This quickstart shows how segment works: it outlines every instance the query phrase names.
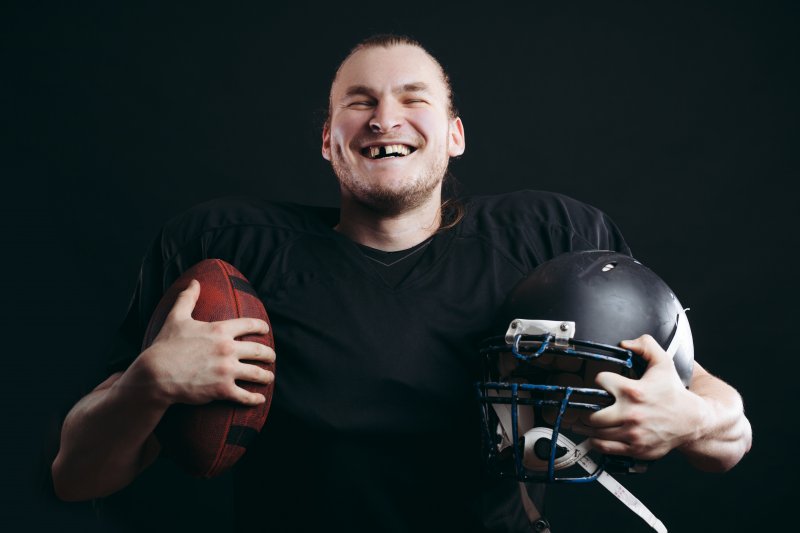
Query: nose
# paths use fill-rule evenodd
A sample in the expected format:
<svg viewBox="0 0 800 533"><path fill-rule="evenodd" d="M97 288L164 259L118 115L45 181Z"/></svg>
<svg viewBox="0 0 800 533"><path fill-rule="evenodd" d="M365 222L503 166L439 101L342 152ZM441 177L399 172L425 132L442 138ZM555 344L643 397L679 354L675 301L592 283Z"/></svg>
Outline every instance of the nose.
<svg viewBox="0 0 800 533"><path fill-rule="evenodd" d="M369 122L369 126L372 132L377 133L385 133L400 126L403 120L402 116L401 107L392 101L383 100L374 108L374 112Z"/></svg>

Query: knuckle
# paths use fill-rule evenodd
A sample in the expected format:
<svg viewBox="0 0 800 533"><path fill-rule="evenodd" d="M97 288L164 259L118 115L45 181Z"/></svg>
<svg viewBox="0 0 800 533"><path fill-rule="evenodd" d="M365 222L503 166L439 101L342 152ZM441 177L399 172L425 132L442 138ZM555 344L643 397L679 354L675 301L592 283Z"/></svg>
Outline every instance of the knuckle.
<svg viewBox="0 0 800 533"><path fill-rule="evenodd" d="M240 389L232 382L227 382L223 385L221 390L225 398L236 399L239 395Z"/></svg>
<svg viewBox="0 0 800 533"><path fill-rule="evenodd" d="M639 402L643 401L644 392L636 381L630 382L632 383L627 383L620 388L620 393L634 402Z"/></svg>
<svg viewBox="0 0 800 533"><path fill-rule="evenodd" d="M225 339L217 342L216 346L216 350L218 354L224 357L230 357L234 355L236 351L235 341Z"/></svg>
<svg viewBox="0 0 800 533"><path fill-rule="evenodd" d="M258 376L258 367L250 362L244 361L243 360L244 366L240 373L241 379L244 379L248 381L253 381L256 376Z"/></svg>
<svg viewBox="0 0 800 533"><path fill-rule="evenodd" d="M225 327L223 322L212 322L209 327L211 334L217 336L221 336L225 334Z"/></svg>
<svg viewBox="0 0 800 533"><path fill-rule="evenodd" d="M243 392L239 399L240 402L247 405L252 405L254 406L260 403L260 399L261 395L254 394L248 393Z"/></svg>
<svg viewBox="0 0 800 533"><path fill-rule="evenodd" d="M212 389L214 398L221 399L228 397L228 386L224 382L220 382L215 384Z"/></svg>
<svg viewBox="0 0 800 533"><path fill-rule="evenodd" d="M256 365L251 365L252 368L248 370L247 377L248 380L257 383L266 383L268 376L268 371Z"/></svg>
<svg viewBox="0 0 800 533"><path fill-rule="evenodd" d="M626 422L633 428L633 431L636 431L636 428L640 427L645 420L643 413L638 409L631 409L626 415Z"/></svg>
<svg viewBox="0 0 800 533"><path fill-rule="evenodd" d="M263 358L269 361L273 361L276 359L276 355L274 349L264 345L260 345L259 353Z"/></svg>
<svg viewBox="0 0 800 533"><path fill-rule="evenodd" d="M226 361L219 361L214 367L214 374L218 377L224 379L231 375L231 365Z"/></svg>
<svg viewBox="0 0 800 533"><path fill-rule="evenodd" d="M250 393L238 386L231 384L228 390L229 398L240 403L252 404L251 395Z"/></svg>
<svg viewBox="0 0 800 533"><path fill-rule="evenodd" d="M626 437L627 441L634 450L640 449L643 444L643 434L641 430L636 429L632 429L627 432Z"/></svg>

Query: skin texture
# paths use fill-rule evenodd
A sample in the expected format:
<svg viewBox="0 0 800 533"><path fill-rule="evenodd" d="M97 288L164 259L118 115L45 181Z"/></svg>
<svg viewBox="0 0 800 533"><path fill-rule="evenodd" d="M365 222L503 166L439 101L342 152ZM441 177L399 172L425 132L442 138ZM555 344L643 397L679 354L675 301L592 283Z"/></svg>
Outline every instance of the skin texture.
<svg viewBox="0 0 800 533"><path fill-rule="evenodd" d="M238 379L267 384L275 378L271 372L242 361L248 360L275 361L275 352L260 343L234 340L241 335L266 333L269 327L265 321L247 318L210 323L192 320L191 313L200 294L200 284L194 280L187 289L180 294L161 331L149 348L140 354L126 371L113 374L74 406L65 419L62 429L60 450L52 466L55 492L61 499L71 501L89 499L108 495L126 486L157 458L160 446L153 432L167 408L174 403L202 404L219 399L233 400L247 405L255 405L265 401L263 395L249 392L234 383Z"/></svg>
<svg viewBox="0 0 800 533"><path fill-rule="evenodd" d="M642 356L649 363L645 372L639 380L629 379L611 372L600 372L595 379L597 385L611 393L615 399L614 404L584 418L585 425L574 425L572 431L591 437L593 447L603 453L628 456L645 460L658 459L673 449L681 451L696 468L707 471L725 471L733 467L750 448L752 437L750 424L744 415L741 398L733 388L710 374L696 362L689 388L684 387L670 358L651 336L644 335L634 340L622 341L621 345Z"/></svg>
<svg viewBox="0 0 800 533"><path fill-rule="evenodd" d="M464 126L459 118L451 116L448 91L439 65L418 46L366 47L350 56L342 65L331 88L331 113L322 135L322 156L330 161L341 185L341 219L336 229L354 241L386 251L403 250L428 239L439 227L442 180L450 157L460 156L465 150ZM247 333L266 333L267 323L253 319L237 319L213 323L195 322L190 316L200 292L196 281L180 295L156 340L122 373L113 374L74 406L64 421L59 452L52 466L55 493L64 500L82 500L105 496L126 486L157 458L160 447L152 432L168 407L176 402L200 404L221 398L251 405L265 401L262 395L248 392L235 384L236 379L268 384L275 378L270 372L242 362L246 360L274 361L275 352L259 343L234 340ZM625 345L650 362L645 375L636 381L601 372L596 381L615 396L616 404L589 417L584 430L598 450L646 459L657 458L677 447L698 467L708 470L725 470L736 464L750 447L751 433L737 392L696 364L690 390L684 389L664 351L651 339L643 337ZM369 160L360 151L367 145L406 144L416 150L406 157Z"/></svg>
<svg viewBox="0 0 800 533"><path fill-rule="evenodd" d="M460 156L465 150L464 128L460 118L450 116L449 96L440 67L424 50L409 44L387 48L379 47L360 50L345 61L338 72L330 92L331 112L322 134L322 156L330 161L340 183L342 215L337 230L359 243L388 251L405 249L425 240L438 229L442 182L450 157ZM366 146L405 144L416 150L404 157L369 160L362 152Z"/></svg>

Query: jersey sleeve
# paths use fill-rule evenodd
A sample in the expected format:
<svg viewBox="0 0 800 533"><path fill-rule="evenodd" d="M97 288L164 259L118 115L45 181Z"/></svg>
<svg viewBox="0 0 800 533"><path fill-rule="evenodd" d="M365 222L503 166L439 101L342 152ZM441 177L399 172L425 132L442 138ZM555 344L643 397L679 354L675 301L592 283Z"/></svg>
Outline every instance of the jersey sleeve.
<svg viewBox="0 0 800 533"><path fill-rule="evenodd" d="M167 221L149 247L142 261L136 286L130 301L127 313L114 337L106 370L112 373L125 369L139 354L149 319L165 291L181 274L200 261L207 258L219 258L232 264L249 279L261 275L269 269L269 263L276 250L297 235L318 232L335 224L338 219L338 210L331 208L313 208L292 204L277 203L242 197L228 197L213 200L196 206Z"/></svg>
<svg viewBox="0 0 800 533"><path fill-rule="evenodd" d="M617 225L600 209L561 194L543 191L526 190L501 195L486 197L477 197L468 201L466 223L461 235L473 235L488 241L498 255L506 258L523 275L543 262L563 253L586 250L611 250L630 255L630 250Z"/></svg>
<svg viewBox="0 0 800 533"><path fill-rule="evenodd" d="M554 201L560 214L549 226L553 243L564 243L564 250L559 250L553 256L566 252L589 250L609 250L631 255L630 249L618 227L608 215L596 207L578 201L563 195L554 195Z"/></svg>
<svg viewBox="0 0 800 533"><path fill-rule="evenodd" d="M140 353L145 331L151 315L169 284L180 275L179 265L196 262L202 259L202 251L196 246L192 248L191 243L183 247L179 255L169 255L176 247L173 240L168 236L166 226L151 243L142 261L136 285L125 316L112 341L111 352L108 361L107 368L108 374L124 370Z"/></svg>

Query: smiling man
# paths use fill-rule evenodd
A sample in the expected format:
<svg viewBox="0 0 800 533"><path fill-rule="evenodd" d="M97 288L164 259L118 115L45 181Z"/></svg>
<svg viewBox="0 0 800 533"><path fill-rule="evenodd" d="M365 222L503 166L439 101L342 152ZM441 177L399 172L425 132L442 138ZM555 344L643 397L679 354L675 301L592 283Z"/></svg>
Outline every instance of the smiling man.
<svg viewBox="0 0 800 533"><path fill-rule="evenodd" d="M558 194L531 191L442 202L442 187L450 158L465 153L465 127L453 108L450 83L440 64L418 43L405 37L381 35L362 41L340 65L330 91L330 110L322 135L322 155L330 161L342 188L340 210L228 197L201 205L168 221L145 257L137 288L109 366L110 377L74 407L64 422L61 447L53 466L55 490L65 500L98 498L123 489L159 457L160 445L152 432L170 404L226 400L255 405L265 399L238 386L241 381L268 382L274 378L243 361L274 359L274 351L235 339L247 333L265 331L266 323L231 321L213 327L190 317L200 289L196 283L183 292L159 336L147 350L138 350L149 317L167 287L188 267L211 256L231 262L250 280L269 312L280 360L271 413L264 428L235 469L236 529L244 531L526 531L540 527L541 491L485 478L474 383L480 372L476 346L489 331L504 300L513 287L540 263L568 251L603 249L630 253L617 227L600 210ZM750 429L737 392L696 365L689 389L684 388L662 349L644 337L629 346L651 363L641 380L614 381L616 405L600 419L593 443L597 450L655 460L677 447L703 470L727 470L750 448Z"/></svg>
<svg viewBox="0 0 800 533"><path fill-rule="evenodd" d="M323 131L322 153L331 163L341 185L341 221L337 229L356 241L386 249L403 249L431 235L438 227L442 183L450 157L460 156L465 150L464 126L452 110L449 83L440 65L421 47L410 44L397 44L393 46L370 46L369 42L350 54L339 69L331 89L329 116Z"/></svg>

